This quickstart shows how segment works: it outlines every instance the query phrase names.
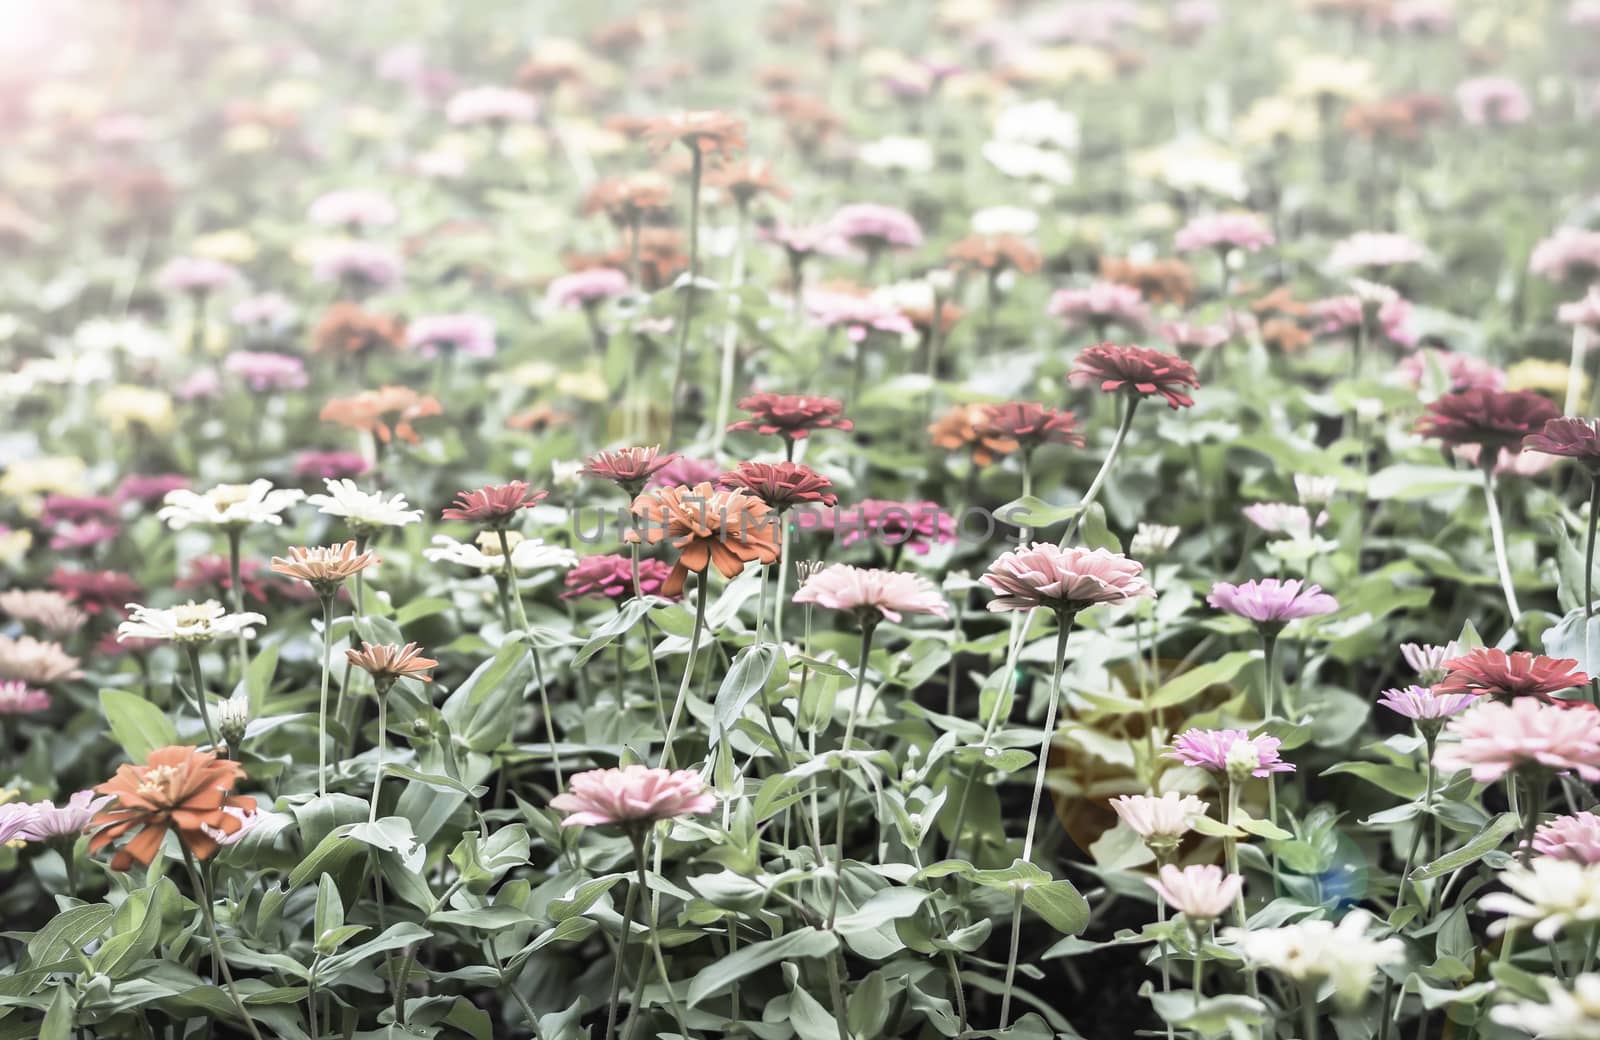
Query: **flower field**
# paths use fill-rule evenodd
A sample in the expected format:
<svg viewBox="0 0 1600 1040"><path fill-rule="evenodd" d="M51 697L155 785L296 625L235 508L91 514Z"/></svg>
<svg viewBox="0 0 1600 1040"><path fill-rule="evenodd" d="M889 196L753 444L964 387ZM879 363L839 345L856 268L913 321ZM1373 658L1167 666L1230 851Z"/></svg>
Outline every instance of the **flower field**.
<svg viewBox="0 0 1600 1040"><path fill-rule="evenodd" d="M1595 1040L1600 1037L1600 628L1594 578L1600 483L1600 4L1590 0L832 0L545 3L0 0L0 356L0 1040L500 1040L1007 1038L1014 1040Z"/></svg>

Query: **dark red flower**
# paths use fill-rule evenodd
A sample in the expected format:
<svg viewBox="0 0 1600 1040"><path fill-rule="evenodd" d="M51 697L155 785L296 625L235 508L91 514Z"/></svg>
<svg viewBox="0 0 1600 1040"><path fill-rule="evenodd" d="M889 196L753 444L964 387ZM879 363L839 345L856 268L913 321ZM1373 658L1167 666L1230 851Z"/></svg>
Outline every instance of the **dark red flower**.
<svg viewBox="0 0 1600 1040"><path fill-rule="evenodd" d="M1036 403L1020 402L1010 402L987 406L983 426L985 433L1016 442L1026 454L1044 444L1059 443L1082 448L1086 441L1079 431L1077 416L1071 411L1059 411Z"/></svg>
<svg viewBox="0 0 1600 1040"><path fill-rule="evenodd" d="M110 521L116 517L118 504L115 499L104 497L86 497L49 494L44 498L39 519L42 527L53 528L63 523L80 524L90 521Z"/></svg>
<svg viewBox="0 0 1600 1040"><path fill-rule="evenodd" d="M1541 431L1527 436L1522 442L1522 450L1575 459L1592 471L1600 471L1600 420L1571 417L1557 417L1546 421Z"/></svg>
<svg viewBox="0 0 1600 1040"><path fill-rule="evenodd" d="M113 571L73 571L59 568L50 576L49 583L52 588L70 597L80 609L93 616L107 611L121 612L126 604L143 598L143 590L140 584L129 575Z"/></svg>
<svg viewBox="0 0 1600 1040"><path fill-rule="evenodd" d="M565 577L566 592L561 593L561 598L568 599L590 596L600 596L616 601L632 598L633 592L632 564L629 557L613 554L584 557ZM661 595L661 588L671 572L671 566L660 559L644 558L639 561L639 586L643 595Z"/></svg>
<svg viewBox="0 0 1600 1040"><path fill-rule="evenodd" d="M486 485L481 488L458 492L455 506L442 511L442 519L475 523L492 528L506 527L520 510L533 508L549 494L542 490L534 490L524 481L516 480L503 485Z"/></svg>
<svg viewBox="0 0 1600 1040"><path fill-rule="evenodd" d="M673 454L661 455L660 445L623 448L598 452L586 459L583 471L585 476L609 480L615 483L634 498L642 492L646 483L657 471L670 464L680 456Z"/></svg>
<svg viewBox="0 0 1600 1040"><path fill-rule="evenodd" d="M1479 445L1486 453L1485 457L1495 459L1501 449L1515 448L1526 436L1540 430L1546 422L1559 416L1559 409L1545 397L1530 391L1503 391L1473 388L1449 393L1430 403L1425 414L1417 422L1417 432L1440 440L1449 445Z"/></svg>
<svg viewBox="0 0 1600 1040"><path fill-rule="evenodd" d="M1097 382L1102 391L1123 391L1140 396L1161 395L1172 409L1191 406L1194 400L1183 392L1183 387L1198 388L1200 384L1193 366L1185 359L1153 349L1132 345L1101 343L1084 349L1077 357L1069 379L1080 385Z"/></svg>
<svg viewBox="0 0 1600 1040"><path fill-rule="evenodd" d="M1480 648L1468 654L1443 662L1446 677L1433 687L1435 693L1473 693L1509 698L1536 696L1564 707L1594 707L1587 701L1554 698L1551 694L1588 684L1589 676L1576 668L1576 659L1556 659L1523 651L1508 654L1496 648Z"/></svg>
<svg viewBox="0 0 1600 1040"><path fill-rule="evenodd" d="M717 480L722 487L743 489L764 501L780 514L798 503L818 503L830 508L837 504L837 496L833 494L831 481L803 464L786 461L773 464L750 462L742 462L732 471L722 474Z"/></svg>
<svg viewBox="0 0 1600 1040"><path fill-rule="evenodd" d="M729 424L728 431L751 431L766 435L778 435L787 440L805 439L815 429L833 428L846 431L853 429L853 422L842 417L843 404L831 398L761 392L751 395L738 402L738 407L752 414L752 418Z"/></svg>

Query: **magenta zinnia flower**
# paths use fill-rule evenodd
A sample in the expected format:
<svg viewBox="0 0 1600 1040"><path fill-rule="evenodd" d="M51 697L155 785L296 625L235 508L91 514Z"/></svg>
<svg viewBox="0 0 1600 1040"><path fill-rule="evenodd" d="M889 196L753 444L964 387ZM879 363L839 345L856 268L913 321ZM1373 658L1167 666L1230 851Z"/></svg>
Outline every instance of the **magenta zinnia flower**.
<svg viewBox="0 0 1600 1040"><path fill-rule="evenodd" d="M33 714L47 710L51 704L51 698L45 691L31 687L21 680L0 681L0 715L14 715Z"/></svg>
<svg viewBox="0 0 1600 1040"><path fill-rule="evenodd" d="M1241 773L1257 777L1266 777L1274 773L1295 771L1294 765L1282 760L1278 751L1281 742L1278 738L1266 735L1252 737L1243 729L1208 730L1193 728L1181 734L1174 740L1167 757L1189 766L1201 768L1218 773Z"/></svg>
<svg viewBox="0 0 1600 1040"><path fill-rule="evenodd" d="M619 601L632 598L633 592L632 562L629 557L613 554L602 554L581 558L576 566L568 572L564 580L566 591L560 594L563 599L597 596ZM642 558L639 562L639 586L642 594L658 596L672 569L666 562L653 558Z"/></svg>
<svg viewBox="0 0 1600 1040"><path fill-rule="evenodd" d="M1172 409L1193 406L1193 399L1183 392L1183 388L1198 388L1200 384L1193 366L1183 358L1152 349L1138 346L1101 343L1084 349L1075 360L1070 379L1077 385L1096 383L1103 392L1120 391L1135 396L1161 395Z"/></svg>
<svg viewBox="0 0 1600 1040"><path fill-rule="evenodd" d="M1600 471L1600 420L1563 416L1547 420L1540 431L1526 436L1522 443L1522 451L1565 457L1575 459L1591 471Z"/></svg>
<svg viewBox="0 0 1600 1040"><path fill-rule="evenodd" d="M1338 608L1337 601L1314 584L1307 586L1300 580L1260 579L1237 585L1226 582L1216 582L1206 601L1213 607L1249 620L1264 628L1279 628L1291 621L1334 613Z"/></svg>
<svg viewBox="0 0 1600 1040"><path fill-rule="evenodd" d="M1036 542L1029 546L1010 551L996 559L979 581L998 595L987 604L990 611L1031 610L1042 607L1062 613L1074 613L1099 604L1120 604L1136 598L1154 596L1152 588L1142 576L1143 564L1102 548L1063 547L1049 542Z"/></svg>
<svg viewBox="0 0 1600 1040"><path fill-rule="evenodd" d="M457 492L455 505L441 512L442 519L475 523L495 528L504 527L520 510L533 508L547 496L548 492L532 489L525 481L515 480L503 485L487 485L482 488Z"/></svg>
<svg viewBox="0 0 1600 1040"><path fill-rule="evenodd" d="M880 616L894 622L900 622L904 614L928 614L945 617L948 605L939 590L925 578L911 573L834 564L824 568L808 579L795 594L793 602L855 613L863 625L871 625Z"/></svg>
<svg viewBox="0 0 1600 1040"><path fill-rule="evenodd" d="M697 773L690 770L672 770L631 765L618 769L600 769L578 773L570 778L567 791L550 800L550 806L567 815L562 826L614 826L633 827L688 815L711 812L717 801Z"/></svg>
<svg viewBox="0 0 1600 1040"><path fill-rule="evenodd" d="M1412 685L1407 687L1389 689L1380 696L1378 703L1407 718L1424 722L1441 720L1452 716L1467 708L1478 699L1478 695L1471 693L1440 693L1426 686Z"/></svg>
<svg viewBox="0 0 1600 1040"><path fill-rule="evenodd" d="M1504 391L1469 389L1447 394L1429 404L1425 415L1417 421L1417 432L1451 445L1477 445L1490 453L1519 445L1527 436L1541 430L1548 420L1559 417L1559 409L1542 395L1531 391Z"/></svg>
<svg viewBox="0 0 1600 1040"><path fill-rule="evenodd" d="M932 501L915 502L867 499L848 509L823 515L821 522L835 531L840 545L846 548L869 537L892 549L903 545L919 555L926 554L935 543L944 543L956 540L955 519Z"/></svg>
<svg viewBox="0 0 1600 1040"><path fill-rule="evenodd" d="M1455 739L1438 744L1433 763L1446 775L1468 769L1475 781L1488 784L1523 766L1537 766L1560 772L1575 772L1587 783L1600 782L1600 711L1567 710L1530 696L1504 703L1488 698L1447 722L1444 735Z"/></svg>
<svg viewBox="0 0 1600 1040"><path fill-rule="evenodd" d="M1552 858L1588 864L1600 863L1600 817L1589 811L1580 811L1574 814L1559 816L1539 826L1532 840L1533 852Z"/></svg>

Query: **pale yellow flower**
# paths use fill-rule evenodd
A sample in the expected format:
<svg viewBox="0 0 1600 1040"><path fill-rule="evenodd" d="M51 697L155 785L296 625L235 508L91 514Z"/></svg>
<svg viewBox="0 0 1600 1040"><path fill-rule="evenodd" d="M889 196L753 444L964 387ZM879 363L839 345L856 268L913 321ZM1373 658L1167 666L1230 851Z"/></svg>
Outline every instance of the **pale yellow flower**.
<svg viewBox="0 0 1600 1040"><path fill-rule="evenodd" d="M609 387L603 375L597 371L590 370L560 374L556 381L556 389L559 393L589 402L603 402L609 398Z"/></svg>
<svg viewBox="0 0 1600 1040"><path fill-rule="evenodd" d="M1116 62L1105 52L1085 45L1042 49L1022 55L1011 67L1018 76L1032 83L1058 85L1074 83L1105 83L1116 76Z"/></svg>
<svg viewBox="0 0 1600 1040"><path fill-rule="evenodd" d="M1135 155L1130 162L1134 176L1160 183L1171 190L1185 193L1202 192L1241 201L1248 191L1243 165L1237 157L1223 145L1198 136L1187 136Z"/></svg>
<svg viewBox="0 0 1600 1040"><path fill-rule="evenodd" d="M1570 375L1570 367L1564 362L1531 358L1517 362L1506 369L1507 390L1541 392L1562 399L1566 396ZM1580 400L1588 400L1590 381L1588 375L1581 375L1578 394Z"/></svg>
<svg viewBox="0 0 1600 1040"><path fill-rule="evenodd" d="M255 259L259 252L258 245L251 235L240 229L226 229L199 236L193 242L189 250L192 254L236 265L245 265Z"/></svg>
<svg viewBox="0 0 1600 1040"><path fill-rule="evenodd" d="M395 136L396 126L393 117L388 113L371 106L358 105L346 109L343 114L344 129L353 137L365 140L386 140Z"/></svg>
<svg viewBox="0 0 1600 1040"><path fill-rule="evenodd" d="M1318 132L1319 119L1313 107L1290 98L1278 96L1258 98L1234 123L1234 137L1244 146L1265 147L1284 143L1312 140Z"/></svg>
<svg viewBox="0 0 1600 1040"><path fill-rule="evenodd" d="M82 458L74 456L45 456L36 458L12 460L0 476L0 496L17 502L23 511L30 514L36 512L45 494L83 495L88 493L86 478L87 466Z"/></svg>
<svg viewBox="0 0 1600 1040"><path fill-rule="evenodd" d="M26 529L14 529L10 530L0 530L0 565L14 567L24 562L33 542L32 533Z"/></svg>
<svg viewBox="0 0 1600 1040"><path fill-rule="evenodd" d="M223 136L223 146L226 151L235 154L253 154L268 150L274 145L274 135L272 131L258 124L250 123L235 126L228 129Z"/></svg>
<svg viewBox="0 0 1600 1040"><path fill-rule="evenodd" d="M95 414L109 426L114 433L121 435L138 428L156 435L170 434L176 427L176 418L171 396L161 391L135 385L118 385L110 388L101 394L95 405Z"/></svg>
<svg viewBox="0 0 1600 1040"><path fill-rule="evenodd" d="M1363 59L1354 59L1333 55L1309 54L1292 59L1288 92L1293 96L1310 99L1329 97L1352 101L1369 100L1376 92L1374 72L1371 63Z"/></svg>
<svg viewBox="0 0 1600 1040"><path fill-rule="evenodd" d="M263 100L265 105L270 108L304 112L314 107L322 100L323 90L317 83L307 80L290 79L277 81L267 87Z"/></svg>
<svg viewBox="0 0 1600 1040"><path fill-rule="evenodd" d="M558 374L556 368L548 362L532 361L518 365L505 374L513 384L529 388L536 388L548 386L556 380Z"/></svg>

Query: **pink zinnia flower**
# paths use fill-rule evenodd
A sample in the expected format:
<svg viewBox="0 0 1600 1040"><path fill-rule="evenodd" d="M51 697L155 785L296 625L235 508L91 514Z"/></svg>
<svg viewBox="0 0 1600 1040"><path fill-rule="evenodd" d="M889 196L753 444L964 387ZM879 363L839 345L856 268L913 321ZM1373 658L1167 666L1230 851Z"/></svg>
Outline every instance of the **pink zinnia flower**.
<svg viewBox="0 0 1600 1040"><path fill-rule="evenodd" d="M1263 627L1281 627L1291 621L1333 613L1339 609L1337 601L1314 584L1306 586L1298 578L1285 581L1268 578L1236 585L1226 582L1216 582L1206 601L1213 607L1249 620Z"/></svg>
<svg viewBox="0 0 1600 1040"><path fill-rule="evenodd" d="M1442 646L1430 644L1405 643L1400 646L1401 656L1424 683L1431 685L1444 677L1448 670L1445 665L1448 660L1461 656L1460 647L1453 641Z"/></svg>
<svg viewBox="0 0 1600 1040"><path fill-rule="evenodd" d="M297 456L294 467L295 476L302 480L348 479L365 473L370 467L363 456L354 452L332 451L327 452L309 451Z"/></svg>
<svg viewBox="0 0 1600 1040"><path fill-rule="evenodd" d="M1103 343L1085 348L1076 359L1069 378L1075 385L1097 384L1103 392L1123 392L1133 396L1161 395L1172 409L1193 406L1193 399L1183 392L1185 387L1198 389L1200 384L1193 366L1183 358L1149 348Z"/></svg>
<svg viewBox="0 0 1600 1040"><path fill-rule="evenodd" d="M313 264L312 276L320 282L348 282L371 288L382 288L398 282L403 272L403 263L400 256L390 247L379 243L363 241L348 241L333 246Z"/></svg>
<svg viewBox="0 0 1600 1040"><path fill-rule="evenodd" d="M842 206L828 222L832 233L861 251L875 253L885 250L904 250L916 248L923 243L923 234L916 220L903 210L883 205L864 203Z"/></svg>
<svg viewBox="0 0 1600 1040"><path fill-rule="evenodd" d="M1467 123L1477 126L1509 126L1526 122L1532 115L1532 104L1525 90L1515 81L1503 76L1485 76L1466 80L1459 84L1455 91L1456 102L1463 118Z"/></svg>
<svg viewBox="0 0 1600 1040"><path fill-rule="evenodd" d="M1226 343L1230 337L1230 332L1225 326L1213 324L1200 324L1188 322L1164 322L1159 329L1161 335L1172 347L1183 348L1212 349Z"/></svg>
<svg viewBox="0 0 1600 1040"><path fill-rule="evenodd" d="M71 496L48 493L43 500L39 521L43 527L53 527L63 523L80 523L92 520L112 520L118 513L118 502L112 498L93 496Z"/></svg>
<svg viewBox="0 0 1600 1040"><path fill-rule="evenodd" d="M601 451L590 456L585 462L582 472L585 476L609 480L615 483L632 497L639 495L652 475L679 457L675 454L662 455L660 445L654 445Z"/></svg>
<svg viewBox="0 0 1600 1040"><path fill-rule="evenodd" d="M99 520L89 520L79 524L63 524L56 527L51 536L49 543L50 548L57 551L68 551L95 547L115 539L120 534L121 526Z"/></svg>
<svg viewBox="0 0 1600 1040"><path fill-rule="evenodd" d="M853 429L853 422L842 417L843 404L834 399L825 397L758 392L738 401L738 408L752 414L751 418L737 421L728 426L728 431L751 431L766 435L777 435L787 440L805 439L813 430L831 428L846 431Z"/></svg>
<svg viewBox="0 0 1600 1040"><path fill-rule="evenodd" d="M1426 686L1413 685L1403 688L1389 689L1378 699L1378 703L1407 718L1417 721L1438 721L1452 716L1469 707L1479 696L1471 693L1440 693Z"/></svg>
<svg viewBox="0 0 1600 1040"><path fill-rule="evenodd" d="M1335 244L1326 265L1333 270L1349 270L1387 268L1419 263L1427 257L1425 249L1413 239L1397 233L1362 231Z"/></svg>
<svg viewBox="0 0 1600 1040"><path fill-rule="evenodd" d="M847 252L847 244L840 237L836 229L830 224L821 224L806 226L792 226L779 222L771 227L760 229L757 236L783 247L792 263L814 255L829 256L839 256Z"/></svg>
<svg viewBox="0 0 1600 1040"><path fill-rule="evenodd" d="M1527 436L1522 443L1522 452L1572 458L1593 472L1600 472L1600 420L1563 416L1547 420L1541 431Z"/></svg>
<svg viewBox="0 0 1600 1040"><path fill-rule="evenodd" d="M1111 799L1109 804L1118 817L1136 834L1148 844L1160 844L1175 848L1181 838L1193 829L1192 820L1196 817L1204 816L1209 808L1208 803L1196 797L1167 791L1160 797L1145 795L1126 795Z"/></svg>
<svg viewBox="0 0 1600 1040"><path fill-rule="evenodd" d="M956 540L955 519L932 501L917 502L865 499L853 507L834 514L825 514L824 523L836 530L841 547L847 547L870 536L885 546L892 548L904 545L920 555L927 553L934 543L950 542Z"/></svg>
<svg viewBox="0 0 1600 1040"><path fill-rule="evenodd" d="M550 305L560 308L573 309L593 307L608 299L626 294L630 288L629 278L623 271L604 267L582 270L553 279L547 287L546 298Z"/></svg>
<svg viewBox="0 0 1600 1040"><path fill-rule="evenodd" d="M92 790L82 790L71 795L66 804L59 806L48 800L17 806L28 811L26 823L13 835L17 839L33 842L46 841L58 838L73 838L83 832L95 814L115 799L113 795L98 795Z"/></svg>
<svg viewBox="0 0 1600 1040"><path fill-rule="evenodd" d="M1559 816L1539 826L1532 840L1532 848L1538 854L1558 859L1587 864L1600 863L1600 816L1590 811L1580 811L1574 814Z"/></svg>
<svg viewBox="0 0 1600 1040"><path fill-rule="evenodd" d="M1325 510L1314 517L1304 506L1288 503L1254 503L1241 509L1241 514L1255 526L1266 533L1301 538L1308 537L1329 518Z"/></svg>
<svg viewBox="0 0 1600 1040"><path fill-rule="evenodd" d="M633 827L688 815L708 813L715 807L716 799L696 772L689 770L672 770L632 765L617 769L600 769L578 773L570 778L567 791L552 799L549 806L567 815L562 826L609 826Z"/></svg>
<svg viewBox="0 0 1600 1040"><path fill-rule="evenodd" d="M277 330L285 328L292 323L298 312L294 305L280 293L266 293L247 298L236 303L229 312L230 320L238 325L257 330Z"/></svg>
<svg viewBox="0 0 1600 1040"><path fill-rule="evenodd" d="M1585 326L1592 329L1600 326L1600 288L1591 287L1584 297L1579 300L1561 304L1557 312L1558 321L1564 324Z"/></svg>
<svg viewBox="0 0 1600 1040"><path fill-rule="evenodd" d="M1421 388L1430 366L1437 366L1445 376L1448 390L1457 391L1469 389L1502 390L1506 384L1507 378L1504 371L1472 355L1430 348L1425 348L1400 360L1396 370L1403 381L1414 389Z"/></svg>
<svg viewBox="0 0 1600 1040"><path fill-rule="evenodd" d="M1564 709L1533 697L1521 697L1506 703L1488 698L1447 722L1444 735L1455 739L1438 744L1433 762L1446 776L1467 769L1478 783L1494 782L1522 766L1538 766L1560 772L1575 772L1587 783L1600 782L1600 712Z"/></svg>
<svg viewBox="0 0 1600 1040"><path fill-rule="evenodd" d="M254 392L284 391L304 389L310 382L301 358L279 353L251 351L240 351L231 354L223 361L226 372L238 377Z"/></svg>
<svg viewBox="0 0 1600 1040"><path fill-rule="evenodd" d="M486 485L480 488L458 492L454 505L441 513L442 519L469 522L496 528L505 527L521 510L535 508L549 493L545 491L532 489L525 481L515 480L503 485Z"/></svg>
<svg viewBox="0 0 1600 1040"><path fill-rule="evenodd" d="M461 355L479 358L490 358L496 350L496 329L493 321L481 315L468 313L425 315L410 323L406 330L407 343L423 357L433 357L442 351L452 351Z"/></svg>
<svg viewBox="0 0 1600 1040"><path fill-rule="evenodd" d="M113 571L75 571L59 568L50 576L49 583L52 588L70 597L80 609L91 615L109 611L120 612L127 602L143 599L143 588L135 579L125 573Z"/></svg>
<svg viewBox="0 0 1600 1040"><path fill-rule="evenodd" d="M1212 864L1192 865L1181 868L1171 863L1161 866L1158 879L1145 880L1170 907L1182 913L1194 923L1201 926L1222 916L1232 905L1242 890L1243 878L1237 874L1225 874L1222 868Z"/></svg>
<svg viewBox="0 0 1600 1040"><path fill-rule="evenodd" d="M1099 604L1121 604L1137 598L1154 596L1153 589L1142 576L1143 564L1102 548L1063 547L1050 542L1038 542L1000 555L980 579L980 583L997 594L987 605L992 612L1046 608L1061 613L1074 613Z"/></svg>
<svg viewBox="0 0 1600 1040"><path fill-rule="evenodd" d="M538 117L539 106L537 97L521 90L496 86L482 86L461 91L450 98L446 108L446 119L454 125L503 124L514 122L531 122Z"/></svg>
<svg viewBox="0 0 1600 1040"><path fill-rule="evenodd" d="M1600 231L1584 228L1560 227L1550 236L1538 243L1530 256L1529 269L1532 273L1557 281L1593 281L1600 272Z"/></svg>
<svg viewBox="0 0 1600 1040"><path fill-rule="evenodd" d="M786 461L777 463L742 462L733 471L722 474L716 481L723 487L742 489L763 500L776 511L781 513L799 504L817 503L830 508L837 504L837 496L833 493L831 481L806 465Z"/></svg>
<svg viewBox="0 0 1600 1040"><path fill-rule="evenodd" d="M33 714L47 710L52 704L49 694L42 690L31 687L21 680L0 681L0 715Z"/></svg>
<svg viewBox="0 0 1600 1040"><path fill-rule="evenodd" d="M908 317L890 302L876 295L863 296L835 291L815 290L804 293L804 302L809 319L820 327L843 330L852 343L861 343L873 332L902 335L914 332L914 327Z"/></svg>
<svg viewBox="0 0 1600 1040"><path fill-rule="evenodd" d="M1174 243L1178 252L1238 249L1251 253L1273 244L1275 239L1270 229L1259 216L1249 213L1228 213L1195 217L1176 233Z"/></svg>
<svg viewBox="0 0 1600 1040"><path fill-rule="evenodd" d="M844 564L835 564L824 568L810 577L795 594L794 602L854 613L864 625L874 624L879 616L898 623L905 614L929 614L944 618L947 613L947 604L942 594L930 581L916 574L878 569L861 568Z"/></svg>
<svg viewBox="0 0 1600 1040"><path fill-rule="evenodd" d="M1193 728L1179 735L1174 741L1166 757L1179 761L1186 765L1220 773L1241 773L1261 778L1280 772L1294 771L1294 765L1282 760L1278 750L1281 742L1278 738L1266 735L1252 737L1243 729L1206 730Z"/></svg>
<svg viewBox="0 0 1600 1040"><path fill-rule="evenodd" d="M1588 702L1577 700L1556 700L1552 694L1587 685L1591 677L1578 668L1577 659L1558 659L1523 651L1508 653L1496 648L1477 648L1470 653L1444 661L1445 677L1434 686L1437 692L1469 692L1511 699L1533 697L1556 703L1560 707L1593 708Z"/></svg>
<svg viewBox="0 0 1600 1040"><path fill-rule="evenodd" d="M361 189L346 189L327 193L314 200L308 211L308 220L319 225L341 227L353 230L367 230L392 224L398 219L398 212L389 195L378 191Z"/></svg>
<svg viewBox="0 0 1600 1040"><path fill-rule="evenodd" d="M134 501L146 506L151 506L161 503L170 491L188 489L191 485L189 478L175 474L141 475L135 474L124 478L119 484L115 492L116 498L122 501Z"/></svg>
<svg viewBox="0 0 1600 1040"><path fill-rule="evenodd" d="M675 455L650 477L645 486L646 490L683 485L690 486L718 481L722 468L714 461L688 458L680 455Z"/></svg>
<svg viewBox="0 0 1600 1040"><path fill-rule="evenodd" d="M617 601L633 598L632 563L630 557L614 554L584 556L564 578L565 591L560 594L563 599L598 596ZM661 559L643 558L639 561L639 587L643 595L661 595L661 587L670 574L672 567Z"/></svg>
<svg viewBox="0 0 1600 1040"><path fill-rule="evenodd" d="M1065 288L1057 290L1051 297L1047 306L1047 313L1062 320L1071 327L1092 326L1099 330L1109 324L1116 323L1133 332L1144 330L1152 319L1139 289L1104 280L1095 282L1086 288Z"/></svg>
<svg viewBox="0 0 1600 1040"><path fill-rule="evenodd" d="M1320 323L1318 331L1324 334L1352 334L1361 328L1364 320L1364 303L1359 296L1351 294L1315 301L1312 305L1312 314ZM1377 326L1373 331L1396 345L1407 347L1415 346L1419 337L1411 325L1413 306L1397 294L1392 294L1378 304L1376 316Z"/></svg>
<svg viewBox="0 0 1600 1040"><path fill-rule="evenodd" d="M157 283L163 289L200 295L228 288L242 281L239 271L231 265L219 261L201 257L178 257L168 262L157 275Z"/></svg>

